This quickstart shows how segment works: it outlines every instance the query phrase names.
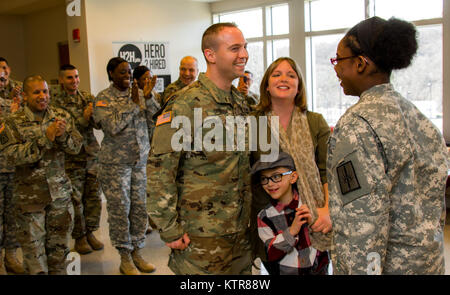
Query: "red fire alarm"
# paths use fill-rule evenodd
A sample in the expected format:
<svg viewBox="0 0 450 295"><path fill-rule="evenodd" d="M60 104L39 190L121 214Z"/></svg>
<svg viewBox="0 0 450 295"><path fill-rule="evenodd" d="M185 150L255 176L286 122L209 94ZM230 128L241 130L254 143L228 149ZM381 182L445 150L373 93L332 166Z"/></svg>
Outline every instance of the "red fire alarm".
<svg viewBox="0 0 450 295"><path fill-rule="evenodd" d="M72 33L73 37L73 41L77 43L81 42L80 41L80 29L76 28L78 29L73 29Z"/></svg>

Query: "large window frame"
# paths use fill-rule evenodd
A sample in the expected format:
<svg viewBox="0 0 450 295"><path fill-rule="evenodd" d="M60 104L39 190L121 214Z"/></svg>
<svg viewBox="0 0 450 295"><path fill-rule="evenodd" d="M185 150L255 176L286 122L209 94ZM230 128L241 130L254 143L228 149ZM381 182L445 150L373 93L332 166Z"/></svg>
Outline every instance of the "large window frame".
<svg viewBox="0 0 450 295"><path fill-rule="evenodd" d="M289 0L285 1L273 0L229 0L216 2L210 4L212 15L225 12L230 12L279 4L288 3L289 7L289 25L290 57L296 60L304 72L305 83L310 83L306 73L309 54L306 53L306 40L314 36L322 36L332 34L344 34L349 28L343 28L331 30L306 32L305 29L305 2L310 0ZM440 18L435 18L423 20L413 21L416 26L442 25L443 35L443 83L442 87L443 91L442 101L443 105L443 133L447 143L450 143L450 0L443 0L443 16ZM370 6L370 0L364 0L365 5L365 16L368 17L373 10ZM263 41L264 47L264 55L267 51L266 45L268 37L247 39L251 42L258 40ZM265 70L267 67L267 57L266 55L263 62ZM272 41L281 36L269 36ZM312 97L313 93L308 93L308 97ZM309 105L312 109L315 106ZM265 20L263 25L265 26Z"/></svg>

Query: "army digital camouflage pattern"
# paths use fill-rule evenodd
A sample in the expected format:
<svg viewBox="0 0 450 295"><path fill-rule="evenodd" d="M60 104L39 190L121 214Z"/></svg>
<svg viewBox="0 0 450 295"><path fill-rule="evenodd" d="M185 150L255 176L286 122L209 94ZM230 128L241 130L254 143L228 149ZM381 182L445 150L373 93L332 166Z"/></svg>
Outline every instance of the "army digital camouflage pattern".
<svg viewBox="0 0 450 295"><path fill-rule="evenodd" d="M165 89L161 96L161 103L164 104L165 104L170 97L171 96L176 92L182 89L187 86L187 85L183 83L180 79L179 79L174 82L168 85Z"/></svg>
<svg viewBox="0 0 450 295"><path fill-rule="evenodd" d="M71 181L73 190L72 199L75 214L74 227L72 237L76 239L86 235L87 230L91 232L96 231L99 227L101 211L101 205L100 188L96 179L97 171L97 154L99 149L99 145L94 135L93 128L100 129L95 124L92 118L89 120L84 119L84 111L89 105L94 103L95 98L87 92L81 91L77 91L76 95L70 95L59 85L51 90L51 105L64 109L74 118L77 129L83 137L83 145L78 155L66 155L65 164L66 172Z"/></svg>
<svg viewBox="0 0 450 295"><path fill-rule="evenodd" d="M9 79L9 82L7 86L6 84L6 87L2 89L0 89L0 97L4 98L8 98L11 99L12 97L12 91L16 86L20 86L22 89L22 82L11 79Z"/></svg>
<svg viewBox="0 0 450 295"><path fill-rule="evenodd" d="M145 102L146 107L146 117L148 129L149 137L149 142L151 142L156 122L154 118L153 118L156 113L161 109L159 102L161 100L160 96L157 92L153 91L152 92L152 97L147 100L145 100L143 91L139 88L139 92L141 103Z"/></svg>
<svg viewBox="0 0 450 295"><path fill-rule="evenodd" d="M18 231L17 237L22 247L25 264L31 274L44 273L63 273L66 256L69 252L68 245L72 229L73 209L71 202L71 183L64 170L64 159L65 153L76 154L80 151L83 139L70 115L62 109L52 107L48 107L41 122L26 105L24 108L10 116L6 122L6 127L2 132L6 139L1 142L0 151L8 157L8 161L16 166L16 173L14 187L13 202L16 206ZM46 137L45 133L49 125L54 122L55 118L64 119L67 123L65 133L52 142Z"/></svg>
<svg viewBox="0 0 450 295"><path fill-rule="evenodd" d="M100 92L97 96L94 108L94 119L104 132L104 136L99 154L99 180L104 194L107 200L108 219L111 242L114 247L131 251L137 248L142 248L145 243L145 233L147 228L146 199L145 189L146 185L146 172L145 167L148 157L149 148L148 129L146 118L146 105L150 100L142 101L139 106L131 100L131 90L120 91L111 84L108 88Z"/></svg>
<svg viewBox="0 0 450 295"><path fill-rule="evenodd" d="M147 167L148 180L147 187L149 214L158 227L162 241L171 242L180 238L187 232L192 242L184 251L172 250L168 266L177 274L251 274L251 258L248 231L251 199L250 190L249 159L248 138L246 133L246 151L188 151L174 152L171 146L171 139L176 130L169 122L156 126L152 142L151 153ZM201 108L203 120L209 116L218 116L225 126L226 116L246 116L249 110L239 92L233 87L229 93L220 89L201 72L198 80L171 97L163 112L172 112L171 117L186 116L190 121L193 136L194 108ZM203 128L200 132L204 136L212 128Z"/></svg>
<svg viewBox="0 0 450 295"><path fill-rule="evenodd" d="M12 202L13 184L15 167L8 162L3 152L0 152L0 248L14 249L19 247L16 237L17 225L16 227L14 208ZM10 116L10 107L13 99L4 98L0 97L0 129L6 117ZM0 141L7 140L0 132Z"/></svg>
<svg viewBox="0 0 450 295"><path fill-rule="evenodd" d="M394 90L391 84L381 84L368 90L362 94L357 104L353 106L340 118L329 141L327 172L329 187L329 206L334 230L332 256L334 274L444 274L443 237L443 228L445 220L444 192L447 173L446 149L443 138L437 128L411 103Z"/></svg>

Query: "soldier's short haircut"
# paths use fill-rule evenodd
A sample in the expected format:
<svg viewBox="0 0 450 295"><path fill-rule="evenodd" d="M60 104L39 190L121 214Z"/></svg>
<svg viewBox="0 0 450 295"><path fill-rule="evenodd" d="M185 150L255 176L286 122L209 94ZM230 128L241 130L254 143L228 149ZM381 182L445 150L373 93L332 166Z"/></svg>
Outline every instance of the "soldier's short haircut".
<svg viewBox="0 0 450 295"><path fill-rule="evenodd" d="M29 84L32 82L45 82L47 81L40 76L38 75L31 75L33 76L28 76L24 79L23 84L23 92L25 92L26 94L30 87Z"/></svg>
<svg viewBox="0 0 450 295"><path fill-rule="evenodd" d="M216 50L217 48L217 42L216 38L217 34L225 28L238 28L236 24L227 22L228 23L217 23L210 26L204 33L202 37L202 43L201 45L202 51L203 53L205 49L211 49Z"/></svg>
<svg viewBox="0 0 450 295"><path fill-rule="evenodd" d="M115 57L110 59L107 65L107 72L109 81L112 81L112 76L111 78L110 72L113 72L121 63L126 62L126 63L128 62L124 59L119 57Z"/></svg>
<svg viewBox="0 0 450 295"><path fill-rule="evenodd" d="M7 60L3 57L0 57L0 62L5 62L9 67L9 64Z"/></svg>
<svg viewBox="0 0 450 295"><path fill-rule="evenodd" d="M60 76L62 76L66 70L76 70L77 68L71 64L65 64L61 66L60 67Z"/></svg>

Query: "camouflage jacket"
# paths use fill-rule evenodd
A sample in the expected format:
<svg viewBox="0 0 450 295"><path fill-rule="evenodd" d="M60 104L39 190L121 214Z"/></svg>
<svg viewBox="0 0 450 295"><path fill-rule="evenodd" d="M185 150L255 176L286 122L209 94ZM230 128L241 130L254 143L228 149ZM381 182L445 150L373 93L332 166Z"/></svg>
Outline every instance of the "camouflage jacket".
<svg viewBox="0 0 450 295"><path fill-rule="evenodd" d="M22 82L10 79L8 84L4 89L0 89L0 97L12 99L12 90L17 86L23 87L22 86Z"/></svg>
<svg viewBox="0 0 450 295"><path fill-rule="evenodd" d="M83 116L85 108L89 106L90 103L94 103L95 99L92 95L84 91L77 91L76 96L69 95L59 84L57 88L52 89L51 96L51 105L61 108L68 112L72 116L75 121L76 127L83 137L83 145L78 155L66 155L66 168L73 162L78 162L95 161L97 156L99 145L94 135L93 128L100 129L94 122L93 117L88 122Z"/></svg>
<svg viewBox="0 0 450 295"><path fill-rule="evenodd" d="M204 147L194 151L197 140L191 134L199 134L206 141L205 137L211 129L211 122L215 119L221 121L224 127L227 116L246 116L249 111L240 93L233 87L229 93L220 89L202 73L197 81L171 97L163 112L158 118L152 142L151 151L147 168L147 186L149 213L152 219L158 226L161 238L168 243L179 238L186 232L191 236L208 237L220 236L244 231L249 227L250 205L251 201L250 186L248 139L245 133L245 151L225 151L225 139L220 146L224 151L211 150L207 151ZM175 151L172 147L173 136L181 131L185 127L191 135L185 138L189 151ZM200 126L192 124L172 128L171 121L183 116L194 123L194 112L205 120ZM225 130L221 128L217 140L220 136L224 136ZM235 131L234 140L239 135Z"/></svg>
<svg viewBox="0 0 450 295"><path fill-rule="evenodd" d="M93 115L95 123L100 125L104 135L98 158L99 163L105 164L124 165L139 165L144 166L148 158L149 147L148 130L146 115L146 110L142 98L140 105L135 104L131 98L131 89L124 91L120 91L112 85L98 94L95 102Z"/></svg>
<svg viewBox="0 0 450 295"><path fill-rule="evenodd" d="M37 120L31 110L26 106L9 117L2 127L0 151L6 156L11 164L16 166L15 189L14 197L19 208L24 212L32 212L41 210L53 200L69 197L72 191L70 181L65 173L64 164L65 153L78 154L82 144L82 137L76 128L73 120L67 112L61 109L49 106L42 121ZM56 118L63 119L67 121L66 131L62 136L57 137L53 143L46 137L46 129Z"/></svg>
<svg viewBox="0 0 450 295"><path fill-rule="evenodd" d="M152 97L146 100L144 97L144 92L140 89L139 88L139 93L141 101L141 103L145 101L146 117L148 129L149 137L149 142L151 142L152 137L155 126L156 120L155 122L154 116L159 110L160 112L161 107L158 101L160 96L157 92L153 91L152 92Z"/></svg>
<svg viewBox="0 0 450 295"><path fill-rule="evenodd" d="M174 82L168 85L165 89L161 96L161 103L163 104L168 100L171 95L187 86L187 85L183 83L180 79L179 79Z"/></svg>
<svg viewBox="0 0 450 295"><path fill-rule="evenodd" d="M250 91L249 91L247 95L245 97L246 101L249 105L250 106L255 106L259 104L259 95Z"/></svg>
<svg viewBox="0 0 450 295"><path fill-rule="evenodd" d="M0 123L3 123L10 114L11 113L10 108L13 101L12 99L0 97ZM1 152L0 154L0 173L12 173L16 170L15 169L14 165L8 164L6 157Z"/></svg>
<svg viewBox="0 0 450 295"><path fill-rule="evenodd" d="M444 191L447 172L446 147L442 136L437 128L411 103L394 90L391 84L382 84L369 89L362 94L358 103L351 107L339 120L329 141L327 168L329 191L329 208L334 230L332 254L334 273L339 274L444 274L443 237L443 229L445 218Z"/></svg>

